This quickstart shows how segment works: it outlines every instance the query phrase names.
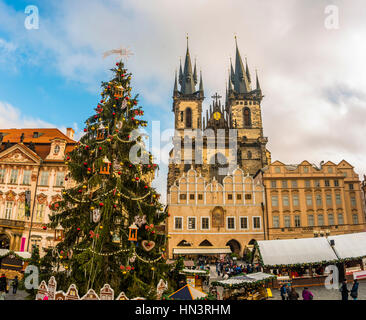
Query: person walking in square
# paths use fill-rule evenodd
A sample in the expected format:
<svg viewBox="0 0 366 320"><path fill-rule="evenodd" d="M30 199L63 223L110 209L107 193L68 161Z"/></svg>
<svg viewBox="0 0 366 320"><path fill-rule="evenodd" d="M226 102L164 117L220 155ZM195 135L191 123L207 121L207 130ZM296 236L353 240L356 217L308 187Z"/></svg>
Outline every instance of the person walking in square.
<svg viewBox="0 0 366 320"><path fill-rule="evenodd" d="M282 300L287 300L288 295L287 290L286 284L283 284L280 289L280 292Z"/></svg>
<svg viewBox="0 0 366 320"><path fill-rule="evenodd" d="M304 287L304 289L302 293L303 300L313 300L314 296L312 292L310 290L309 291L307 287Z"/></svg>
<svg viewBox="0 0 366 320"><path fill-rule="evenodd" d="M350 296L354 299L352 300L357 300L358 294L358 290L359 284L357 279L355 279L353 283L353 285L351 289Z"/></svg>
<svg viewBox="0 0 366 320"><path fill-rule="evenodd" d="M18 284L19 284L18 277L19 276L14 276L16 277L14 278L12 283L13 291L14 296L17 292Z"/></svg>
<svg viewBox="0 0 366 320"><path fill-rule="evenodd" d="M347 281L345 280L344 279L341 287L340 290L342 296L342 300L345 301L347 301L349 296L347 295L349 295L349 291L347 285Z"/></svg>
<svg viewBox="0 0 366 320"><path fill-rule="evenodd" d="M5 297L7 289L7 279L5 275L6 274L2 274L2 276L0 278L0 300L5 300Z"/></svg>
<svg viewBox="0 0 366 320"><path fill-rule="evenodd" d="M288 300L297 300L299 299L299 295L296 291L294 287L291 287L291 289L288 295Z"/></svg>

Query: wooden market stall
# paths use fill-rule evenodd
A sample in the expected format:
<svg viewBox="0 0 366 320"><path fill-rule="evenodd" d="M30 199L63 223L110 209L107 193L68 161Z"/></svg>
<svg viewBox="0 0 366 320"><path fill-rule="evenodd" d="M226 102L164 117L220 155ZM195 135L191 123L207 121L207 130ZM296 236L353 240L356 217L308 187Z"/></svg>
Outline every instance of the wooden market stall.
<svg viewBox="0 0 366 320"><path fill-rule="evenodd" d="M351 234L327 237L275 240L258 241L255 247L253 258L253 263L260 263L264 271L278 276L274 286L279 287L284 283L291 283L292 286L297 287L320 285L324 285L326 279L329 275L331 271L327 270L327 265L333 265L337 266L340 279L345 275L350 281L353 277L353 272L363 270L364 266L363 260L366 256L366 233L358 233L356 234Z"/></svg>
<svg viewBox="0 0 366 320"><path fill-rule="evenodd" d="M214 286L223 288L223 292L222 297L223 300L263 300L267 299L271 296L269 287L271 287L271 285L276 278L273 274L267 274L262 272L258 272L249 274L236 276L225 280L215 281L211 284Z"/></svg>
<svg viewBox="0 0 366 320"><path fill-rule="evenodd" d="M27 260L30 260L31 254L27 252L14 252L7 249L0 249L0 274L5 274L8 279L14 279L17 275L19 279L23 279L24 271L28 263Z"/></svg>
<svg viewBox="0 0 366 320"><path fill-rule="evenodd" d="M180 271L180 274L184 275L186 278L186 284L190 285L190 286L199 290L203 291L203 289L204 285L208 286L209 282L210 274L209 270L191 269L189 269L185 268Z"/></svg>

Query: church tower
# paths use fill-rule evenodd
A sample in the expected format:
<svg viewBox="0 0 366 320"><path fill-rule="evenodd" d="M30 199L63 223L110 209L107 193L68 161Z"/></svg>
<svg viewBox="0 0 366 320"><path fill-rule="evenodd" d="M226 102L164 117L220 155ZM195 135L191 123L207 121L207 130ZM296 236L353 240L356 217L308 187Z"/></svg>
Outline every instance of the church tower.
<svg viewBox="0 0 366 320"><path fill-rule="evenodd" d="M178 78L176 71L173 92L173 102L172 111L174 112L176 133L173 139L174 147L178 144L183 144L184 136L191 130L202 130L202 105L204 97L202 74L200 71L200 76L198 88L196 88L198 81L197 68L196 61L193 69L190 55L188 41L188 36L187 39L187 48L183 70L181 62L180 65ZM177 157L181 159L181 163L174 162L169 164L168 183L168 188L179 177L190 169L191 165L194 161L188 161L184 159L185 163L183 163L182 155L177 152L173 155L173 152L180 148L173 147L175 148L170 153L170 159ZM194 155L192 153L192 159L194 159ZM182 154L184 151L182 147Z"/></svg>
<svg viewBox="0 0 366 320"><path fill-rule="evenodd" d="M231 62L230 67L226 101L226 109L230 116L230 127L238 130L238 162L239 166L251 175L256 174L258 170L269 164L270 164L270 152L265 148L269 138L263 136L263 129L261 111L261 102L263 97L259 82L258 76L256 73L256 87L252 90L252 81L246 58L245 61L245 68L241 57L235 36L236 48L235 71Z"/></svg>

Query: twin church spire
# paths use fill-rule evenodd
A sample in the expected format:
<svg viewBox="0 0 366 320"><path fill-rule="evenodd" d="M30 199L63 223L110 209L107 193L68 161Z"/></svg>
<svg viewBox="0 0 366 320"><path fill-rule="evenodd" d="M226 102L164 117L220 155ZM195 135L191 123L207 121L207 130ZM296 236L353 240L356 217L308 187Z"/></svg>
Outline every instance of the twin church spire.
<svg viewBox="0 0 366 320"><path fill-rule="evenodd" d="M198 98L204 98L203 86L202 77L202 73L200 73L200 79L199 88L196 92L196 86L198 82L197 69L196 60L194 65L194 69L192 71L192 65L191 60L188 43L188 36L187 38L187 49L185 59L184 68L182 71L182 65L180 62L179 75L177 83L177 74L175 75L174 92L174 97L190 97L194 96ZM180 86L180 90L178 90L178 82Z"/></svg>
<svg viewBox="0 0 366 320"><path fill-rule="evenodd" d="M196 86L198 82L196 60L192 70L192 66L188 42L188 36L187 38L187 47L184 65L184 69L182 69L182 65L180 61L179 73L178 77L176 71L175 75L174 89L173 96L176 97L185 97L190 98L194 97L202 99L204 98L204 94L202 76L202 71L200 75L199 87L196 91ZM248 66L247 60L245 57L245 68L238 48L236 36L235 38L236 46L235 71L230 58L230 67L227 94L236 96L250 93L251 94L255 93L261 96L261 90L257 73L256 74L256 88L252 91L251 75ZM180 86L180 91L178 88L178 82Z"/></svg>

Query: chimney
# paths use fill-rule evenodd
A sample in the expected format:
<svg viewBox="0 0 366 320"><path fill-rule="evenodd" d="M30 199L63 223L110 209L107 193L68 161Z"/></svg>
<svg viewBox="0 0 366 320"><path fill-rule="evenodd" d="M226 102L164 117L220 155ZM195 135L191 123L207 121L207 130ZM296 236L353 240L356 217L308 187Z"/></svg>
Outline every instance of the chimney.
<svg viewBox="0 0 366 320"><path fill-rule="evenodd" d="M66 134L68 138L73 139L74 133L75 133L74 129L70 128L67 128L66 130Z"/></svg>

